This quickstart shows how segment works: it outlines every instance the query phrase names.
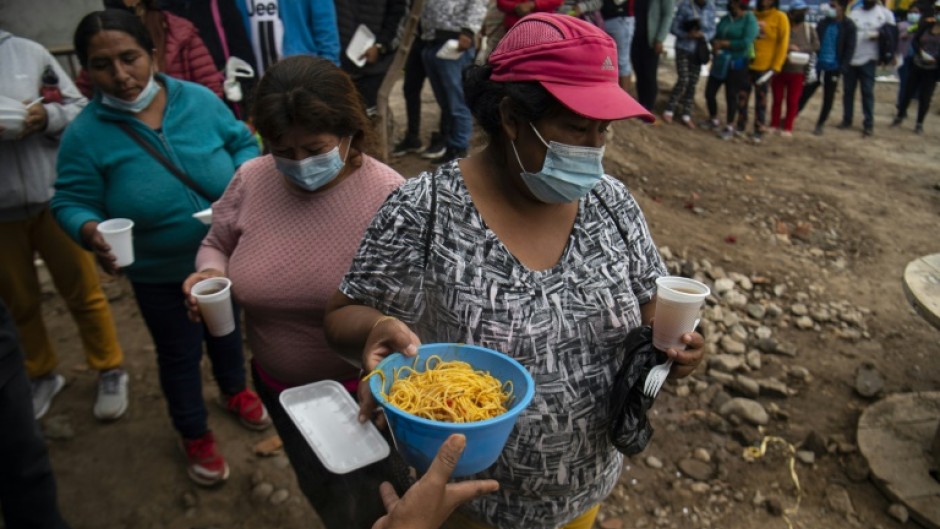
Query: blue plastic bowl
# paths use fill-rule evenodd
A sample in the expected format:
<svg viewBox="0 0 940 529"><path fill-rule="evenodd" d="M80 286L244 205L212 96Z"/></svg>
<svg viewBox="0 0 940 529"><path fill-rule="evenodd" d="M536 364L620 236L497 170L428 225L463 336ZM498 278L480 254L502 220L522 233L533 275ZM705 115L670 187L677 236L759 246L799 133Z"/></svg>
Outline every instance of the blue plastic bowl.
<svg viewBox="0 0 940 529"><path fill-rule="evenodd" d="M519 413L529 405L534 395L534 381L526 369L516 361L508 356L493 350L477 346L441 343L419 346L417 366L414 358L395 353L384 359L377 367L385 376L385 393L389 390L393 380L395 370L403 366L413 366L419 372L424 371L426 359L435 354L445 361L457 360L469 363L474 369L486 371L502 382L513 381L513 398L506 413L487 420L468 423L453 423L429 420L407 413L392 405L381 395L383 380L378 376L370 377L369 382L371 393L384 409L397 449L408 464L423 472L428 469L440 446L453 433L465 434L466 447L453 473L454 477L468 476L482 471L491 466L498 458L514 426Z"/></svg>

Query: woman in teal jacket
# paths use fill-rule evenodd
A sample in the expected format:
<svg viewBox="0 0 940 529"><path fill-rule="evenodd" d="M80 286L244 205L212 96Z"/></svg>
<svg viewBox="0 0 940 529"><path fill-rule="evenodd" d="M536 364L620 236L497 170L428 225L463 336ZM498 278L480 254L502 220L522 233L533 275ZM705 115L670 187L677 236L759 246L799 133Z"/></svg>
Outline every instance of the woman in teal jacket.
<svg viewBox="0 0 940 529"><path fill-rule="evenodd" d="M719 21L712 44L714 58L705 90L705 95L709 116L707 127L716 130L722 139L730 139L734 137L734 124L739 105L739 99L747 96L749 81L748 75L750 62L753 51L753 44L759 33L758 23L754 14L746 9L747 3L740 0L729 0L727 7L729 12ZM717 92L723 84L725 86L726 100L726 126L722 131L718 117Z"/></svg>
<svg viewBox="0 0 940 529"><path fill-rule="evenodd" d="M205 87L154 73L153 43L139 18L125 11L111 10L87 14L75 32L75 50L95 89L95 97L65 132L60 147L56 188L51 207L60 225L73 238L95 253L106 273L118 273L111 250L97 231L98 222L111 218L133 219L134 263L124 269L131 282L140 311L156 345L160 381L174 425L182 437L191 479L207 486L227 479L229 471L207 426L207 411L202 397L200 365L204 340L225 405L247 426L260 429L271 423L257 396L246 388L240 331L219 338L209 336L201 325L188 321L181 282L194 270L195 255L208 229L192 216L220 197L239 165L259 154L256 141L244 124L236 120L221 100ZM188 184L156 158L157 152L191 180ZM138 142L151 146L152 154Z"/></svg>

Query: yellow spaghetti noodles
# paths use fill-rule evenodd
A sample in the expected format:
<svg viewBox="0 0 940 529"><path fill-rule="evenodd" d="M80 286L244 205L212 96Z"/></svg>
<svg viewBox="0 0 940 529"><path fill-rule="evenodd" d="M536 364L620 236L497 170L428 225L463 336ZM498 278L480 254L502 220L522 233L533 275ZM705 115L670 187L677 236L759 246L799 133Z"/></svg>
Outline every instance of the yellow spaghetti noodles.
<svg viewBox="0 0 940 529"><path fill-rule="evenodd" d="M383 397L391 404L405 412L427 419L446 422L462 423L486 420L505 413L512 398L513 389L511 381L501 382L486 371L474 370L470 364L460 361L444 361L437 354L427 358L424 371L420 372L411 366L403 366L395 370L392 384L388 393L384 393L386 380L383 373L378 370L372 371L364 380L376 374L382 378ZM416 356L414 367L419 362Z"/></svg>

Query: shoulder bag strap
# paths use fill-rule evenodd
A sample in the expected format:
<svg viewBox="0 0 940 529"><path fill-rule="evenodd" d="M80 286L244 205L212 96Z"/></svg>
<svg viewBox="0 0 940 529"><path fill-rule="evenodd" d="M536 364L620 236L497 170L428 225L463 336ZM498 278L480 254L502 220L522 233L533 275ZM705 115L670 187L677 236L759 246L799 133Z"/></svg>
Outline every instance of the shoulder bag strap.
<svg viewBox="0 0 940 529"><path fill-rule="evenodd" d="M425 271L427 270L429 264L431 244L432 244L436 216L437 202L436 181L435 172L431 173L430 177L431 189L431 202L428 222L425 234L423 262Z"/></svg>
<svg viewBox="0 0 940 529"><path fill-rule="evenodd" d="M172 174L188 187L211 203L217 199L212 198L190 178L190 177L177 167L151 144L141 137L137 131L135 131L131 125L125 122L118 122L117 125L133 140L155 159L159 162Z"/></svg>
<svg viewBox="0 0 940 529"><path fill-rule="evenodd" d="M630 246L629 240L618 219L614 214L606 202L597 191L596 189L592 189L592 193L599 202L608 215L613 221L618 231L628 250Z"/></svg>

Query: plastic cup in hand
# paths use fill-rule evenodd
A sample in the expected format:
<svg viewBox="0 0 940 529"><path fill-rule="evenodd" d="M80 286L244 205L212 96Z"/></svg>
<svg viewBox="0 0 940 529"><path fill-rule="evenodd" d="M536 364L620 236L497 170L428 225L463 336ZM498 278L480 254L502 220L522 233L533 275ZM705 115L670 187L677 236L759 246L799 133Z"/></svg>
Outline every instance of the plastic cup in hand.
<svg viewBox="0 0 940 529"><path fill-rule="evenodd" d="M653 344L657 349L665 351L671 348L685 350L685 344L681 342L681 335L694 330L695 321L699 318L700 311L705 299L710 293L709 288L702 283L688 278L673 276L664 276L656 279L657 293L653 329Z"/></svg>
<svg viewBox="0 0 940 529"><path fill-rule="evenodd" d="M217 337L226 336L235 330L235 323L231 299L231 281L226 278L209 278L197 283L192 287L191 292L196 299L202 318L208 328L210 335Z"/></svg>
<svg viewBox="0 0 940 529"><path fill-rule="evenodd" d="M134 261L134 255L132 231L134 224L133 220L121 218L117 218L100 222L97 227L98 232L102 235L105 241L111 248L111 252L116 258L115 265L119 268L125 267L131 265Z"/></svg>

